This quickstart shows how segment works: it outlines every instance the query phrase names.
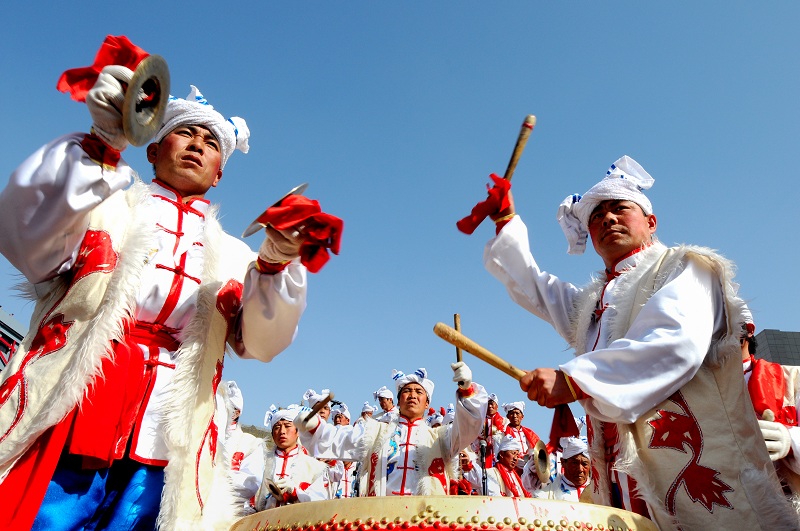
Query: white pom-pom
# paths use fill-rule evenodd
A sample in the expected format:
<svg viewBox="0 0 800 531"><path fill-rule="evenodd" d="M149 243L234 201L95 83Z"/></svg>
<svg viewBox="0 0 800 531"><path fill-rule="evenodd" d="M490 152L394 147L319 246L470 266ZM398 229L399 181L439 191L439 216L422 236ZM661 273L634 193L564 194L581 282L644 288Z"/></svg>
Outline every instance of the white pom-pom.
<svg viewBox="0 0 800 531"><path fill-rule="evenodd" d="M248 153L249 149L249 144L250 132L245 120L240 117L232 117L228 120L233 124L235 129L236 143L235 149L237 149L244 153Z"/></svg>

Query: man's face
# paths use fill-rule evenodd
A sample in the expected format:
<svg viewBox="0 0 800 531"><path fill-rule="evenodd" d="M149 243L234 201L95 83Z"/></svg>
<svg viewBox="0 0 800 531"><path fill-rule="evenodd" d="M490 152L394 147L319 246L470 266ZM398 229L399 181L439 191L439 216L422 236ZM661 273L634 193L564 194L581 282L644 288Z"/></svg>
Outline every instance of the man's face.
<svg viewBox="0 0 800 531"><path fill-rule="evenodd" d="M564 468L564 476L573 484L577 486L583 486L588 479L590 474L590 460L585 454L580 454L566 459L562 459L562 464Z"/></svg>
<svg viewBox="0 0 800 531"><path fill-rule="evenodd" d="M401 415L411 420L422 418L428 406L429 402L426 391L420 384L414 383L408 383L398 393L398 407Z"/></svg>
<svg viewBox="0 0 800 531"><path fill-rule="evenodd" d="M295 425L290 420L281 420L273 425L272 434L274 440L277 448L281 450L286 451L293 449L297 444L298 434Z"/></svg>
<svg viewBox="0 0 800 531"><path fill-rule="evenodd" d="M361 417L365 418L369 417L370 419L373 415L373 412L371 411L365 411L367 412L362 412Z"/></svg>
<svg viewBox="0 0 800 531"><path fill-rule="evenodd" d="M602 202L597 206L589 217L588 226L594 248L609 269L627 254L650 243L656 230L656 219L654 215L645 215L640 206L632 201L622 200L608 200Z"/></svg>
<svg viewBox="0 0 800 531"><path fill-rule="evenodd" d="M322 419L323 421L327 422L331 414L331 408L329 404L325 404L320 410L318 414Z"/></svg>
<svg viewBox="0 0 800 531"><path fill-rule="evenodd" d="M337 413L334 417L333 424L336 426L341 425L345 426L349 425L349 421L346 416L340 413Z"/></svg>
<svg viewBox="0 0 800 531"><path fill-rule="evenodd" d="M488 400L487 413L487 417L492 417L498 410L498 406L496 402L492 400Z"/></svg>
<svg viewBox="0 0 800 531"><path fill-rule="evenodd" d="M392 398L384 397L379 397L379 404L383 411L388 411L392 409L394 405L394 402Z"/></svg>
<svg viewBox="0 0 800 531"><path fill-rule="evenodd" d="M513 409L507 413L507 418L511 427L516 428L520 427L522 419L525 417L521 410L517 409Z"/></svg>
<svg viewBox="0 0 800 531"><path fill-rule="evenodd" d="M498 454L498 461L503 464L507 467L511 469L515 469L519 458L519 450L507 450L505 451L500 451Z"/></svg>
<svg viewBox="0 0 800 531"><path fill-rule="evenodd" d="M150 144L147 148L147 160L154 165L156 177L180 194L183 198L196 197L203 197L211 187L216 187L222 176L220 143L210 131L203 126L188 125L178 127L164 137L160 143Z"/></svg>
<svg viewBox="0 0 800 531"><path fill-rule="evenodd" d="M465 451L461 451L459 454L459 463L461 468L463 469L467 467L469 465L470 459L468 455Z"/></svg>

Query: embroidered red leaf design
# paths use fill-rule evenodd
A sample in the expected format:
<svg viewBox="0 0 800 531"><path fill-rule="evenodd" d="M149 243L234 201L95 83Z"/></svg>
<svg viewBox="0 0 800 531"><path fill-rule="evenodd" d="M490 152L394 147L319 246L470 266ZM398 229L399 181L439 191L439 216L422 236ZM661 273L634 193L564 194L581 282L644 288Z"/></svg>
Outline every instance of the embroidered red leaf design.
<svg viewBox="0 0 800 531"><path fill-rule="evenodd" d="M717 478L719 472L693 462L687 468L682 477L684 481L684 486L687 493L693 502L700 502L711 513L714 503L726 508L733 508L723 494L726 492L732 492L732 488L725 482Z"/></svg>
<svg viewBox="0 0 800 531"><path fill-rule="evenodd" d="M671 448L686 454L685 444L688 444L691 448L696 449L700 441L700 436L696 424L692 418L686 415L665 410L658 410L659 418L648 422L654 429L649 446L651 448Z"/></svg>

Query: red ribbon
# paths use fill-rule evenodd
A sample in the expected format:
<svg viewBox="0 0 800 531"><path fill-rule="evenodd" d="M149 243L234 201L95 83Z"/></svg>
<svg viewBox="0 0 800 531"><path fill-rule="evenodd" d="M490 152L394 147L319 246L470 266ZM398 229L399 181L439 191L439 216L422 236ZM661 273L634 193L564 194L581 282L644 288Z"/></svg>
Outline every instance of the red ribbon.
<svg viewBox="0 0 800 531"><path fill-rule="evenodd" d="M491 174L490 177L494 183L494 187L489 188L487 184L488 194L487 199L477 204L472 210L470 215L462 219L457 222L457 228L462 232L469 235L473 233L486 217L501 212L510 206L510 201L508 198L508 193L511 187L511 182L495 174Z"/></svg>
<svg viewBox="0 0 800 531"><path fill-rule="evenodd" d="M567 404L562 404L554 408L554 412L550 435L550 444L554 445L558 445L560 438L565 437L577 437L580 433L571 410Z"/></svg>
<svg viewBox="0 0 800 531"><path fill-rule="evenodd" d="M306 240L301 244L300 251L301 263L306 266L309 272L316 273L325 265L329 259L328 249L335 254L339 255L341 235L343 228L343 220L335 216L322 212L318 201L309 199L301 195L290 195L281 201L279 205L268 208L256 221L263 224L269 224L278 230L284 230L296 227L301 227Z"/></svg>
<svg viewBox="0 0 800 531"><path fill-rule="evenodd" d="M57 83L57 89L62 92L69 92L73 100L80 102L84 102L87 93L95 84L100 73L105 66L114 65L121 65L134 70L143 59L150 55L134 44L126 36L114 36L108 35L98 51L93 64L89 66L70 69L63 72Z"/></svg>

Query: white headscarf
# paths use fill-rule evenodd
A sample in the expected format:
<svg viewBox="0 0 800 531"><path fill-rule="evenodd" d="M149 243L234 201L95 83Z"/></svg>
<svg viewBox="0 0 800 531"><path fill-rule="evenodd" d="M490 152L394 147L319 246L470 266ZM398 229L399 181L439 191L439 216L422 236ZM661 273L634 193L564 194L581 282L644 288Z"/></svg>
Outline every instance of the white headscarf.
<svg viewBox="0 0 800 531"><path fill-rule="evenodd" d="M335 419L335 414L341 414L345 416L348 420L351 420L351 416L347 406L343 403L339 404L335 404L331 409L332 416L333 415Z"/></svg>
<svg viewBox="0 0 800 531"><path fill-rule="evenodd" d="M640 164L630 157L625 155L612 164L603 179L587 191L583 196L575 194L569 196L558 206L557 219L569 243L568 254L582 254L585 250L588 234L588 221L592 212L602 201L611 200L627 200L637 203L647 216L653 213L652 205L642 191L651 188L655 180L646 172Z"/></svg>
<svg viewBox="0 0 800 531"><path fill-rule="evenodd" d="M361 413L371 412L374 413L377 411L377 407L373 406L368 402L364 402L363 406L362 407Z"/></svg>
<svg viewBox="0 0 800 531"><path fill-rule="evenodd" d="M425 368L419 368L411 374L406 375L400 371L393 370L392 377L396 384L397 394L406 385L410 383L417 383L423 387L427 395L429 402L432 401L432 396L434 389L434 383L427 378L427 372Z"/></svg>
<svg viewBox="0 0 800 531"><path fill-rule="evenodd" d="M170 95L167 106L163 124L152 141L159 143L165 136L178 127L186 125L198 125L208 128L220 143L221 153L220 169L223 169L228 159L236 148L244 153L248 153L250 132L244 119L237 117L233 117L227 120L209 104L195 85L191 85L191 91L185 100Z"/></svg>
<svg viewBox="0 0 800 531"><path fill-rule="evenodd" d="M510 435L506 435L501 441L498 447L498 453L504 451L516 450L521 452L522 448L521 444L517 439Z"/></svg>
<svg viewBox="0 0 800 531"><path fill-rule="evenodd" d="M499 400L497 395L493 393L492 393L488 395L488 400L494 401L497 404L499 404Z"/></svg>
<svg viewBox="0 0 800 531"><path fill-rule="evenodd" d="M376 401L380 398L393 398L394 396L390 390L385 386L381 386L377 391L373 392L373 396Z"/></svg>
<svg viewBox="0 0 800 531"><path fill-rule="evenodd" d="M235 381L226 381L225 384L227 388L227 394L230 401L234 408L239 409L240 415L243 411L243 396L240 389Z"/></svg>
<svg viewBox="0 0 800 531"><path fill-rule="evenodd" d="M589 456L588 449L588 443L586 437L562 437L560 440L560 444L563 450L562 453L562 459L568 459L577 455L582 454Z"/></svg>
<svg viewBox="0 0 800 531"><path fill-rule="evenodd" d="M297 415L303 412L311 411L310 409L297 404L293 404L281 409L272 404L265 415L264 424L267 429L271 433L274 425L281 420L285 420L294 421Z"/></svg>
<svg viewBox="0 0 800 531"><path fill-rule="evenodd" d="M504 411L507 413L515 409L520 410L524 415L525 403L521 401L515 402L507 403L502 405Z"/></svg>
<svg viewBox="0 0 800 531"><path fill-rule="evenodd" d="M309 389L303 394L303 399L307 400L310 407L314 407L314 405L326 398L330 393L330 389L322 389L318 395L314 389Z"/></svg>

